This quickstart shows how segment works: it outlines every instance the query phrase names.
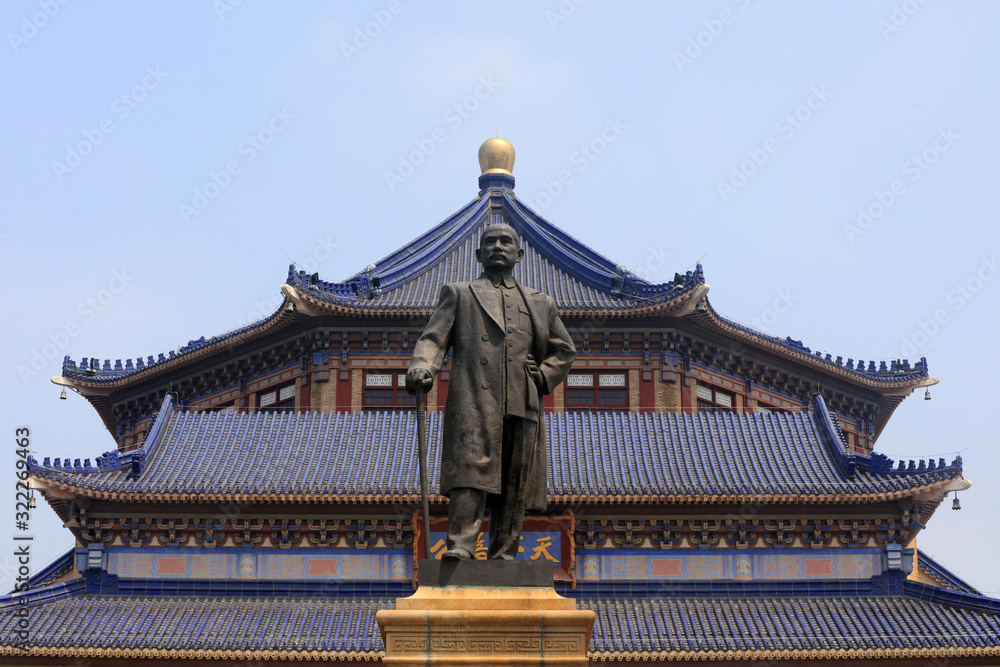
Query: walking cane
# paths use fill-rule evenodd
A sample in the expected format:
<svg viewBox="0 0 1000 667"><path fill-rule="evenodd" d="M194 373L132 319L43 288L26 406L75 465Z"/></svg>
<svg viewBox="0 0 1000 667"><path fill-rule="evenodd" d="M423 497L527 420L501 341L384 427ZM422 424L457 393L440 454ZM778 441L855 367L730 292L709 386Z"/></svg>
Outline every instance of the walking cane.
<svg viewBox="0 0 1000 667"><path fill-rule="evenodd" d="M417 433L419 470L422 503L425 558L432 558L431 549L431 543L429 509L429 499L427 465L427 440L425 416L425 390L421 386L416 392Z"/></svg>

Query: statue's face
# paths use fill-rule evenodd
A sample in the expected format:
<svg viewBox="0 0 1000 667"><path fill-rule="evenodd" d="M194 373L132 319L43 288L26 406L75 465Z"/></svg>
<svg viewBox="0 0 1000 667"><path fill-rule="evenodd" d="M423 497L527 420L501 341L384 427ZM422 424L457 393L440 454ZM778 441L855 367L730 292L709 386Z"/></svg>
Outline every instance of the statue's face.
<svg viewBox="0 0 1000 667"><path fill-rule="evenodd" d="M476 254L477 258L486 269L497 274L509 274L517 263L523 259L524 251L519 245L518 237L514 229L510 226L497 224L488 226L482 236L479 249Z"/></svg>

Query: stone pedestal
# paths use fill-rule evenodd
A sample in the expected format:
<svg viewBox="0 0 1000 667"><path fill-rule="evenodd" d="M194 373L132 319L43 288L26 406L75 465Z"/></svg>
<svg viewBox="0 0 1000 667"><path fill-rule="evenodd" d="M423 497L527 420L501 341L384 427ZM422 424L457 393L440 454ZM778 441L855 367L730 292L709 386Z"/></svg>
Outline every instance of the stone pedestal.
<svg viewBox="0 0 1000 667"><path fill-rule="evenodd" d="M548 561L451 561L419 560L418 589L413 596L396 599L396 609L377 612L377 620L385 646L384 665L398 667L480 665L558 665L587 666L587 653L595 618L593 611L577 610L573 600L558 595L553 588L552 567Z"/></svg>

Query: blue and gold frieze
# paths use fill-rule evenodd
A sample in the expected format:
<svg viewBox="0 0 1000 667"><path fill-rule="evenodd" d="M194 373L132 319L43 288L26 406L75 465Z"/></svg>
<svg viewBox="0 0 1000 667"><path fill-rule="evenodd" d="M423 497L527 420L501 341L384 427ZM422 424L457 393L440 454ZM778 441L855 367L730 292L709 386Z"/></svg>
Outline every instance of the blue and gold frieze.
<svg viewBox="0 0 1000 667"><path fill-rule="evenodd" d="M227 550L209 549L125 549L111 548L106 551L106 571L121 578L270 580L363 581L407 581L411 578L412 556L408 550L311 550L293 551L277 549Z"/></svg>
<svg viewBox="0 0 1000 667"><path fill-rule="evenodd" d="M886 566L885 551L875 549L853 550L848 553L838 549L811 550L771 550L754 553L743 550L709 550L694 552L649 553L645 551L623 550L578 553L576 560L576 577L578 581L727 580L773 580L866 579L883 572Z"/></svg>
<svg viewBox="0 0 1000 667"><path fill-rule="evenodd" d="M107 573L126 579L202 579L266 581L408 581L412 578L413 555L411 550L379 550L181 549L129 549L111 548L104 554ZM614 550L577 554L575 561L575 580L580 581L694 581L725 580L746 581L867 579L884 572L887 566L885 551L877 549L851 550L828 549L824 550L769 550L756 553L740 550L707 550L696 552L649 552L645 550ZM557 532L526 532L519 558L550 560L558 570L569 569L572 565L560 562L564 536Z"/></svg>

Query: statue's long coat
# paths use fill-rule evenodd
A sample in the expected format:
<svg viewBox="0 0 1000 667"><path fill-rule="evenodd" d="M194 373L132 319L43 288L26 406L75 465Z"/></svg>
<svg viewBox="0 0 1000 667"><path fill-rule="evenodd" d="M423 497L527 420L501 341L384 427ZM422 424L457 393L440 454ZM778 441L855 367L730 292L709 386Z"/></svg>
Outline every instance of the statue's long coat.
<svg viewBox="0 0 1000 667"><path fill-rule="evenodd" d="M440 486L441 493L446 494L453 488L470 487L498 495L501 491L501 453L504 391L501 366L507 345L497 290L488 278L482 276L475 281L445 284L441 289L437 306L415 347L409 369L425 369L435 377L449 348L453 350L444 420ZM527 409L537 412L538 436L526 494L526 509L533 511L545 510L548 456L541 396L552 391L565 377L576 354L574 344L560 319L554 299L518 283L532 326L532 354L544 378L543 387L536 387L529 374L526 389Z"/></svg>

